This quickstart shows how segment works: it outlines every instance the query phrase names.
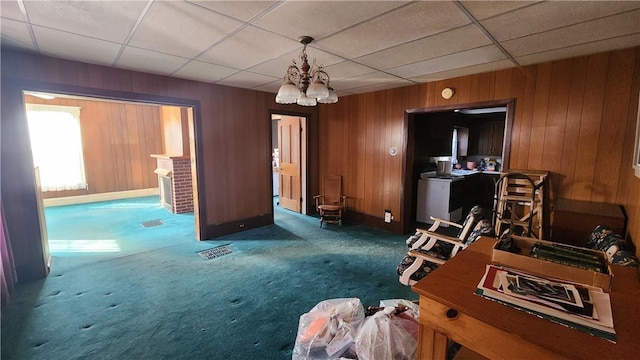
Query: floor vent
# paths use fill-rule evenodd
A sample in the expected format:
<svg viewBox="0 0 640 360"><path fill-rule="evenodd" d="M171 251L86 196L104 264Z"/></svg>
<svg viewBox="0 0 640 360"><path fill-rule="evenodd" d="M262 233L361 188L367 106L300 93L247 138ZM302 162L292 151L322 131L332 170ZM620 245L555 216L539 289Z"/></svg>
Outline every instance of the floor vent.
<svg viewBox="0 0 640 360"><path fill-rule="evenodd" d="M207 260L219 257L225 255L230 254L233 252L231 248L227 245L223 245L217 247L205 250L198 252L198 255Z"/></svg>
<svg viewBox="0 0 640 360"><path fill-rule="evenodd" d="M156 226L163 225L163 222L160 220L149 220L151 221L146 221L140 224L144 227L147 228Z"/></svg>

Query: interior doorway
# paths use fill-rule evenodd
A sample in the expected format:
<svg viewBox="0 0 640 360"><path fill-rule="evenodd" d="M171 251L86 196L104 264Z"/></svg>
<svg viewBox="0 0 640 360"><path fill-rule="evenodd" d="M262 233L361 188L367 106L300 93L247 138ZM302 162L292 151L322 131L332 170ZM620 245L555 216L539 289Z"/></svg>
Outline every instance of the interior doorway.
<svg viewBox="0 0 640 360"><path fill-rule="evenodd" d="M490 168L495 171L509 168L511 137L515 103L514 99L413 109L405 110L405 142L407 146L403 176L404 191L403 196L403 232L407 233L415 229L417 223L418 191L418 183L423 173L428 173L431 169L435 173L437 169L430 167L439 161L448 161L451 166L457 161L461 170L475 171L480 162L490 162ZM464 146L452 146L455 138L459 140L465 138ZM462 218L467 215L463 212Z"/></svg>
<svg viewBox="0 0 640 360"><path fill-rule="evenodd" d="M191 215L191 222L195 227L196 239L200 240L199 215L197 196L197 181L194 109L192 105L98 98L88 95L70 95L56 92L24 91L24 104L37 104L55 107L74 105L81 110L81 116L84 120L81 138L87 176L86 187L45 193L36 188L42 204L63 205L78 204L150 196L158 196L160 175L172 177L174 184L186 185L189 189L179 189L173 184L171 190L174 194L180 194L180 202L172 201L173 208L166 210L175 214ZM160 161L180 161L182 165L173 167L167 172L159 174ZM183 202L185 191L191 195L189 205ZM40 211L41 224L45 222L45 211Z"/></svg>
<svg viewBox="0 0 640 360"><path fill-rule="evenodd" d="M307 162L307 145L308 121L307 117L293 114L271 113L272 125L272 165L273 175L272 179L273 187L273 196L277 198L274 205L298 213L307 214L307 204L308 200L307 191L307 175L308 169Z"/></svg>

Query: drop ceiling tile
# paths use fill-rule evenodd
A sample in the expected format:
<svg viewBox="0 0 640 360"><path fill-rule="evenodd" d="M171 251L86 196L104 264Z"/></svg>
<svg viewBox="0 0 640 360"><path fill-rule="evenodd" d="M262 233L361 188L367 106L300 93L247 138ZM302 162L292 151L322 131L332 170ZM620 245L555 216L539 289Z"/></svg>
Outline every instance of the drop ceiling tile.
<svg viewBox="0 0 640 360"><path fill-rule="evenodd" d="M302 45L297 42L252 26L248 26L218 44L197 58L199 60L214 63L220 65L244 69L271 59L278 58L284 52L288 52L298 48L302 49Z"/></svg>
<svg viewBox="0 0 640 360"><path fill-rule="evenodd" d="M182 67L171 75L174 76L187 79L214 83L239 71L239 70L223 66L193 60Z"/></svg>
<svg viewBox="0 0 640 360"><path fill-rule="evenodd" d="M24 1L25 7L31 24L60 30L98 39L121 43L124 42L147 2L136 1Z"/></svg>
<svg viewBox="0 0 640 360"><path fill-rule="evenodd" d="M245 22L248 21L266 10L273 5L278 3L278 1L212 1L188 1L198 5Z"/></svg>
<svg viewBox="0 0 640 360"><path fill-rule="evenodd" d="M461 3L472 15L476 19L480 20L513 11L514 10L529 6L539 2L537 1L461 1Z"/></svg>
<svg viewBox="0 0 640 360"><path fill-rule="evenodd" d="M414 40L469 24L470 20L458 7L451 2L431 1L419 1L393 11L384 15L351 28L325 39L318 40L318 46L337 55L355 58L391 47L407 43ZM437 16L429 16L429 14L437 14Z"/></svg>
<svg viewBox="0 0 640 360"><path fill-rule="evenodd" d="M514 58L521 65L528 65L581 56L595 53L640 46L640 34L633 34L594 42L547 51Z"/></svg>
<svg viewBox="0 0 640 360"><path fill-rule="evenodd" d="M41 52L50 56L90 63L111 66L121 48L120 44L70 33L37 26L33 26L34 34Z"/></svg>
<svg viewBox="0 0 640 360"><path fill-rule="evenodd" d="M251 89L265 84L272 83L278 79L272 77L253 73L245 71L235 74L222 80L216 83L222 85L243 88L247 88Z"/></svg>
<svg viewBox="0 0 640 360"><path fill-rule="evenodd" d="M249 71L265 75L277 77L282 79L289 65L291 64L292 60L295 60L297 65L300 66L301 60L299 56L303 46L299 44L297 48L274 59L268 60L250 68ZM315 58L317 63L326 67L344 61L344 59L309 46L307 48L308 61L311 63Z"/></svg>
<svg viewBox="0 0 640 360"><path fill-rule="evenodd" d="M184 65L189 60L187 59L167 54L160 53L138 48L127 46L122 53L115 67L164 75L168 75L173 73L177 69Z"/></svg>
<svg viewBox="0 0 640 360"><path fill-rule="evenodd" d="M640 33L640 10L632 11L570 26L546 32L523 37L514 40L510 40L502 43L503 46L512 56L517 57L576 45L583 44L615 37L628 35L636 33Z"/></svg>
<svg viewBox="0 0 640 360"><path fill-rule="evenodd" d="M19 6L17 1L0 1L0 15L2 19L9 19L21 21L26 21Z"/></svg>
<svg viewBox="0 0 640 360"><path fill-rule="evenodd" d="M189 58L194 57L231 33L238 30L243 26L241 22L205 9L190 3L173 1L156 1L152 5L128 45L146 49Z"/></svg>
<svg viewBox="0 0 640 360"><path fill-rule="evenodd" d="M272 93L275 95L278 91L281 85L282 85L282 81L281 80L278 80L268 83L253 88L254 90L267 92Z"/></svg>
<svg viewBox="0 0 640 360"><path fill-rule="evenodd" d="M443 71L424 75L412 78L410 80L421 83L441 80L481 73L516 67L510 60L498 60L500 61L491 62Z"/></svg>
<svg viewBox="0 0 640 360"><path fill-rule="evenodd" d="M404 5L407 1L286 1L252 23L262 28L288 37L296 40L299 36L306 35L320 39L373 17L379 14Z"/></svg>
<svg viewBox="0 0 640 360"><path fill-rule="evenodd" d="M640 1L582 1L578 2L568 1L547 1L480 22L498 41L513 39L528 35L560 28L633 9L640 8ZM636 22L640 22L636 17Z"/></svg>
<svg viewBox="0 0 640 360"><path fill-rule="evenodd" d="M380 69L388 69L425 60L490 44L491 40L481 31L474 25L469 25L464 27L441 33L384 50L355 59L364 64Z"/></svg>
<svg viewBox="0 0 640 360"><path fill-rule="evenodd" d="M248 70L255 73L282 78L284 75L287 68L291 62L292 59L296 59L296 62L299 63L299 56L300 50L298 49L291 52L282 55L275 59L268 60L259 64L249 68Z"/></svg>
<svg viewBox="0 0 640 360"><path fill-rule="evenodd" d="M31 50L35 50L33 42L29 33L28 25L23 22L3 18L0 24L1 32L2 33L1 40L2 45L8 45L20 48L26 48Z"/></svg>
<svg viewBox="0 0 640 360"><path fill-rule="evenodd" d="M343 90L336 90L336 94L338 95L339 99L342 97L352 95L356 93L354 93L349 91Z"/></svg>
<svg viewBox="0 0 640 360"><path fill-rule="evenodd" d="M506 59L506 57L495 45L490 45L440 57L407 65L402 66L388 70L388 72L403 78L412 78L434 73L491 62Z"/></svg>
<svg viewBox="0 0 640 360"><path fill-rule="evenodd" d="M349 61L344 61L337 64L325 67L325 71L329 74L331 81L359 76L374 72L377 70L367 66L365 66Z"/></svg>
<svg viewBox="0 0 640 360"><path fill-rule="evenodd" d="M376 85L380 83L389 82L400 82L404 80L398 78L398 77L382 72L377 71L375 72L366 74L350 78L342 79L338 79L331 82L333 88L337 90L348 90L365 86L369 86Z"/></svg>
<svg viewBox="0 0 640 360"><path fill-rule="evenodd" d="M356 94L372 92L383 90L390 89L407 86L414 85L414 83L410 81L406 80L402 80L398 79L397 81L392 81L375 84L371 85L348 89L351 94Z"/></svg>

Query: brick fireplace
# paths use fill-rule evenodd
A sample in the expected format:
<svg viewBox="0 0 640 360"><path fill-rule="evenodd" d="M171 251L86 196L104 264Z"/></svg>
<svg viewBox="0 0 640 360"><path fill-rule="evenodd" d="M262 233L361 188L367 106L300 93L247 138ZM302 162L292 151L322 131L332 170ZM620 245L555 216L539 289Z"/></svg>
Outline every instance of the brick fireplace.
<svg viewBox="0 0 640 360"><path fill-rule="evenodd" d="M161 204L167 208L171 212L176 214L192 212L194 210L192 181L191 162L190 158L182 156L156 155L151 155L157 159L157 167L154 172L158 174L158 178L161 200Z"/></svg>

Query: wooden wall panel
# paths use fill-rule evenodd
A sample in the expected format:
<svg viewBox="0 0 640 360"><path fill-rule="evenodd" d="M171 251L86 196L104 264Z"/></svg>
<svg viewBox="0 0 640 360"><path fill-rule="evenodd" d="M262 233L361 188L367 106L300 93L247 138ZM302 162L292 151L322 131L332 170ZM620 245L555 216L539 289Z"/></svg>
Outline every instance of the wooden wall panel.
<svg viewBox="0 0 640 360"><path fill-rule="evenodd" d="M565 131L561 153L562 151L561 175L560 179L556 179L557 191L556 193L558 198L570 198L575 185L574 180L576 165L578 154L579 139L578 132L582 115L583 104L586 80L586 75L588 59L583 57L572 61L571 86L569 93Z"/></svg>
<svg viewBox="0 0 640 360"><path fill-rule="evenodd" d="M571 84L571 72L572 60L565 60L553 63L551 70L551 80L549 90L546 125L544 128L544 144L562 144L565 137L567 113ZM542 150L542 155L540 167L543 162L547 170L553 173L560 173L562 166L562 159L563 155L562 148L558 146L549 146L545 145ZM560 181L559 177L551 177L548 189L551 197L555 197Z"/></svg>
<svg viewBox="0 0 640 360"><path fill-rule="evenodd" d="M547 112L549 97L551 82L551 73L552 67L550 63L546 63L538 66L533 112L532 125L530 132L530 141L527 164L526 168L531 169L540 169L542 166L542 156L545 143L545 131L548 112Z"/></svg>
<svg viewBox="0 0 640 360"><path fill-rule="evenodd" d="M269 112L292 113L309 118L308 140L311 147L308 158L309 195L317 193L319 156L316 151L318 144L318 107L305 108L294 105L280 105L275 103L273 94L137 72L63 60L2 49L2 138L14 136L20 148L16 150L16 156L2 162L3 180L9 172L23 180L3 187L3 200L26 204L22 215L10 217L21 220L21 224L12 226L11 239L25 239L27 228L35 229L32 218L38 219L36 208L29 203L5 195L12 193L34 193L32 184L33 175L22 166L28 153L28 138L19 132L19 127L6 127L10 131L5 134L5 122L24 120L12 118L10 110L19 109L23 106L21 90L33 90L110 98L114 97L138 101L194 106L196 135L199 194L198 233L205 239L266 224L273 221L271 150L270 146L271 130ZM162 144L160 131L146 132L159 118L159 114L137 123L138 136L151 143L156 139L155 144L146 146L146 152L158 152L150 148ZM130 146L115 155L112 150L102 149L99 158L112 165L127 152L131 154L133 150ZM39 256L25 244L14 246L14 252L26 256L21 261ZM155 166L143 161L143 152L140 148L140 156L143 172L152 171ZM117 186L115 177L105 176L102 186L109 187ZM109 128L101 133L107 139L117 141L115 132ZM145 117L150 114L148 110L136 109L137 116ZM144 180L144 185L149 186L151 181Z"/></svg>
<svg viewBox="0 0 640 360"><path fill-rule="evenodd" d="M636 132L636 125L640 117L639 109L640 95L640 66L637 65L640 61L640 47L638 47L634 53L624 55L635 56L635 65L634 67L630 95L630 99L626 116L627 118L624 139L624 145L621 160L621 165L618 191L616 197L616 202L624 205L629 220L627 228L627 233L636 245L636 255L640 257L640 178L636 177L633 170L628 164L632 163Z"/></svg>
<svg viewBox="0 0 640 360"><path fill-rule="evenodd" d="M634 56L622 56L614 53L610 57L606 84L604 94L603 112L599 132L597 148L599 149L595 161L596 170L594 176L594 188L599 190L591 192L591 200L600 202L609 199L615 199L618 191L618 182L610 181L611 174L619 174L622 169L622 157L624 149L624 138L626 127L626 122L631 96L630 90L632 85L632 77L628 75L633 73L633 68L635 60Z"/></svg>
<svg viewBox="0 0 640 360"><path fill-rule="evenodd" d="M629 97L637 96L638 91L631 88L638 82L640 62L637 47L515 69L497 71L390 90L344 97L330 109L321 108L320 119L324 135L320 139L321 153L319 169L321 173L341 159L351 167L348 173L356 178L346 178L347 195L358 199L353 205L353 210L379 219L381 224L384 208L392 209L396 221L402 221L402 185L402 173L397 173L396 162L384 157L389 145L404 137L403 111L410 109L486 101L515 99L515 116L511 135L510 169L548 170L552 172L552 196L580 200L589 200L613 203L621 203L630 209L629 223L632 237L640 238L638 186L639 179L630 176L629 160L625 154L632 152L633 145L622 137L628 135L638 109L629 105ZM346 158L338 148L333 136L344 131L344 138L353 142ZM456 87L456 94L449 100L442 99L440 93L443 87ZM379 119L381 113L386 119Z"/></svg>
<svg viewBox="0 0 640 360"><path fill-rule="evenodd" d="M618 79L632 76L635 94L624 81L619 91L637 95L639 58L637 48L633 48L567 60L571 69L567 110L563 110L562 101L553 99L556 84L567 85L555 69L569 66L555 63L526 66L521 69L491 72L379 92L343 97L337 104L312 108L276 105L273 100L273 94L227 87L5 51L2 55L3 97L3 139L5 116L5 101L16 101L14 97L3 93L19 91L23 83L35 83L49 88L74 86L85 92L99 91L130 92L145 98L169 96L197 103L196 137L200 145L198 157L202 187L200 203L204 216L201 226L207 237L207 228L229 223L239 231L239 224L246 219L272 213L270 201L254 201L256 197L269 199L271 170L268 141L270 135L268 111L292 112L310 117L310 128L318 132L311 135L310 170L311 194L318 192L318 178L327 173L340 172L344 177L345 193L352 198L350 210L381 219L385 207L393 211L396 221L402 221L402 173L397 171L397 160L388 158L388 145L405 138L404 113L405 109L516 98L512 140L511 167L529 169L557 167L558 158L548 163L546 154L562 153L560 172L552 174L560 179L558 193L570 199L599 199L606 202L623 202L630 215L629 227L632 238L640 238L638 180L632 173L623 155L618 174L615 165L608 170L615 172L609 177L596 175L596 162L599 152L608 151L610 142L598 134L606 122L625 122L626 135L638 109L630 106L624 115L615 113L618 101L606 94L606 89ZM547 124L561 127L564 121L563 143L547 135ZM443 86L456 87L456 95L445 103L439 96ZM30 178L13 158L5 165L3 156L3 167ZM623 153L632 152L632 141L624 140ZM17 132L15 144L23 147L24 136ZM115 181L106 177L104 186L113 186ZM614 114L614 118L603 118L606 112ZM27 208L22 217L35 212ZM400 148L400 157L405 158L404 148ZM620 128L610 129L615 136ZM633 57L631 70L627 61ZM137 126L139 134L146 127ZM17 150L18 159L25 154Z"/></svg>
<svg viewBox="0 0 640 360"><path fill-rule="evenodd" d="M599 150L597 146L598 142L600 123L602 119L602 111L607 72L609 53L605 53L590 57L587 67L586 84L583 106L583 113L580 124L578 152L579 156L577 160L578 165L575 170L574 181L575 185L572 194L571 199L583 200L590 200L593 192L601 192L601 189L594 188L595 184L593 181L596 169L595 159Z"/></svg>
<svg viewBox="0 0 640 360"><path fill-rule="evenodd" d="M43 192L43 198L51 198L141 189L157 187L157 176L153 171L156 166L156 160L149 155L163 153L161 126L158 106L115 102L97 101L75 98L59 98L47 100L27 95L25 101L32 104L44 104L81 107L80 117L83 142L83 148L88 189L50 192Z"/></svg>

